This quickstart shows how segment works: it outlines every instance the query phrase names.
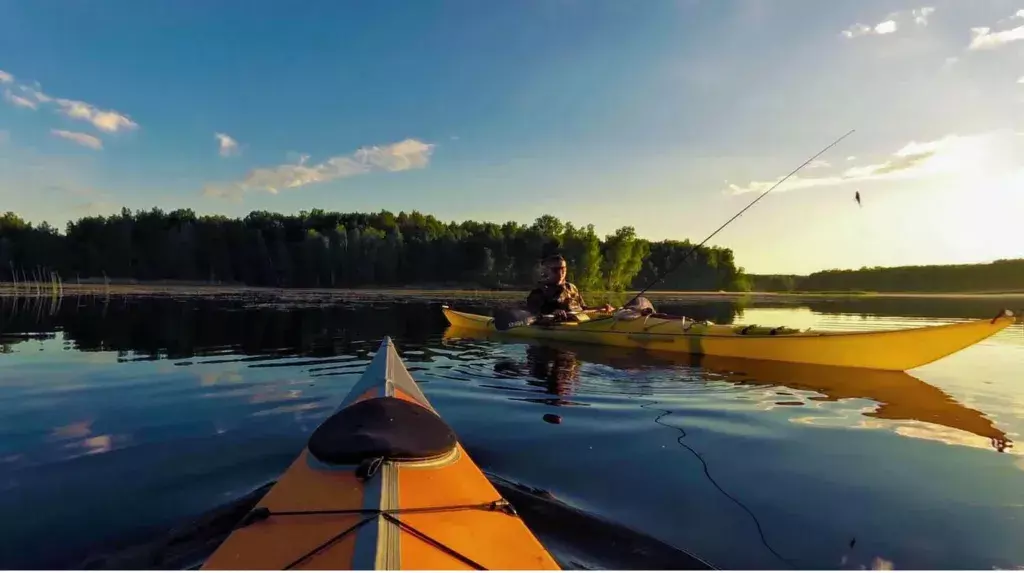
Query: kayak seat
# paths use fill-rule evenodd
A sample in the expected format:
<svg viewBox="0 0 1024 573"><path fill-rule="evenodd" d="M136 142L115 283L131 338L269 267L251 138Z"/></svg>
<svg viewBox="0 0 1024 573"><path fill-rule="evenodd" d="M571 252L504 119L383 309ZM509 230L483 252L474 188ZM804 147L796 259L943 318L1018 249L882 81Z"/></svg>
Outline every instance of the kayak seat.
<svg viewBox="0 0 1024 573"><path fill-rule="evenodd" d="M358 465L368 460L423 461L440 457L450 453L456 447L457 441L455 433L450 426L433 411L413 402L393 397L377 397L357 402L335 413L322 423L309 438L307 446L311 454L322 462L337 465Z"/></svg>

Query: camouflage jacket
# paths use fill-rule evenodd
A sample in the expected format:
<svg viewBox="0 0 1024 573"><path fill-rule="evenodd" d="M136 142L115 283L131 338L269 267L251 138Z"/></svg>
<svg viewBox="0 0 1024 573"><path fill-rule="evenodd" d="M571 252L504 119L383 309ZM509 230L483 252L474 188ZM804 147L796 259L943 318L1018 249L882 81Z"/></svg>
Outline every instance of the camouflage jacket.
<svg viewBox="0 0 1024 573"><path fill-rule="evenodd" d="M527 300L527 309L534 314L550 314L557 310L563 310L571 312L579 312L587 307L578 289L571 283L567 283L553 285L547 284L539 286L529 293Z"/></svg>

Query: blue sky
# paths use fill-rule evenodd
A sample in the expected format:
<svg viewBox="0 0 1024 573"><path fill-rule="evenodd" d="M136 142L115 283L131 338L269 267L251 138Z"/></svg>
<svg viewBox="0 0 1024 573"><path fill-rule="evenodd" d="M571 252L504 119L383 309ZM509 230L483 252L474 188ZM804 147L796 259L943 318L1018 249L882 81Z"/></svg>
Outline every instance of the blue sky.
<svg viewBox="0 0 1024 573"><path fill-rule="evenodd" d="M693 0L634 2L615 0L305 2L108 0L102 4L15 0L0 4L0 208L60 226L79 216L155 206L240 216L254 209L288 212L317 208L346 211L419 210L449 220L531 221L546 212L606 233L630 224L644 237L700 240L783 175L851 128L855 134L752 208L711 242L734 248L739 263L752 272L808 272L823 268L976 261L1024 255L1020 221L1024 196L1024 0L885 2L869 0Z"/></svg>

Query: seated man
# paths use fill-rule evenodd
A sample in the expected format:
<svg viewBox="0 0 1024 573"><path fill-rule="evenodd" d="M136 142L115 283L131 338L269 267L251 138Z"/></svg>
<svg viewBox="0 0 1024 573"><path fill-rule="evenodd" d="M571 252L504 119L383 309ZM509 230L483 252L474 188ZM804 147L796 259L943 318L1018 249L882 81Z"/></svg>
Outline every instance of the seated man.
<svg viewBox="0 0 1024 573"><path fill-rule="evenodd" d="M541 285L529 293L527 300L527 309L534 314L554 314L557 320L567 320L570 313L599 310L605 312L611 312L615 309L610 305L606 304L600 307L587 307L582 296L576 286L566 281L567 267L565 259L560 255L553 255L544 259L543 264L546 274Z"/></svg>

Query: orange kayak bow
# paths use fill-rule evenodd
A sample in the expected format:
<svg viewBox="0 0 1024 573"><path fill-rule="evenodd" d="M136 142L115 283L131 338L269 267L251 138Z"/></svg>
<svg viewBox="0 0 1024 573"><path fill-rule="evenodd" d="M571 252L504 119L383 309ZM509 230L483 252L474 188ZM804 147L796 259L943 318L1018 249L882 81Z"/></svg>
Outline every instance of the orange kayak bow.
<svg viewBox="0 0 1024 573"><path fill-rule="evenodd" d="M272 488L205 562L203 569L524 569L559 569L558 564L525 525L508 502L503 499L459 443L453 430L439 416L408 372L390 339L386 337L369 366L336 411L313 432L305 448Z"/></svg>

